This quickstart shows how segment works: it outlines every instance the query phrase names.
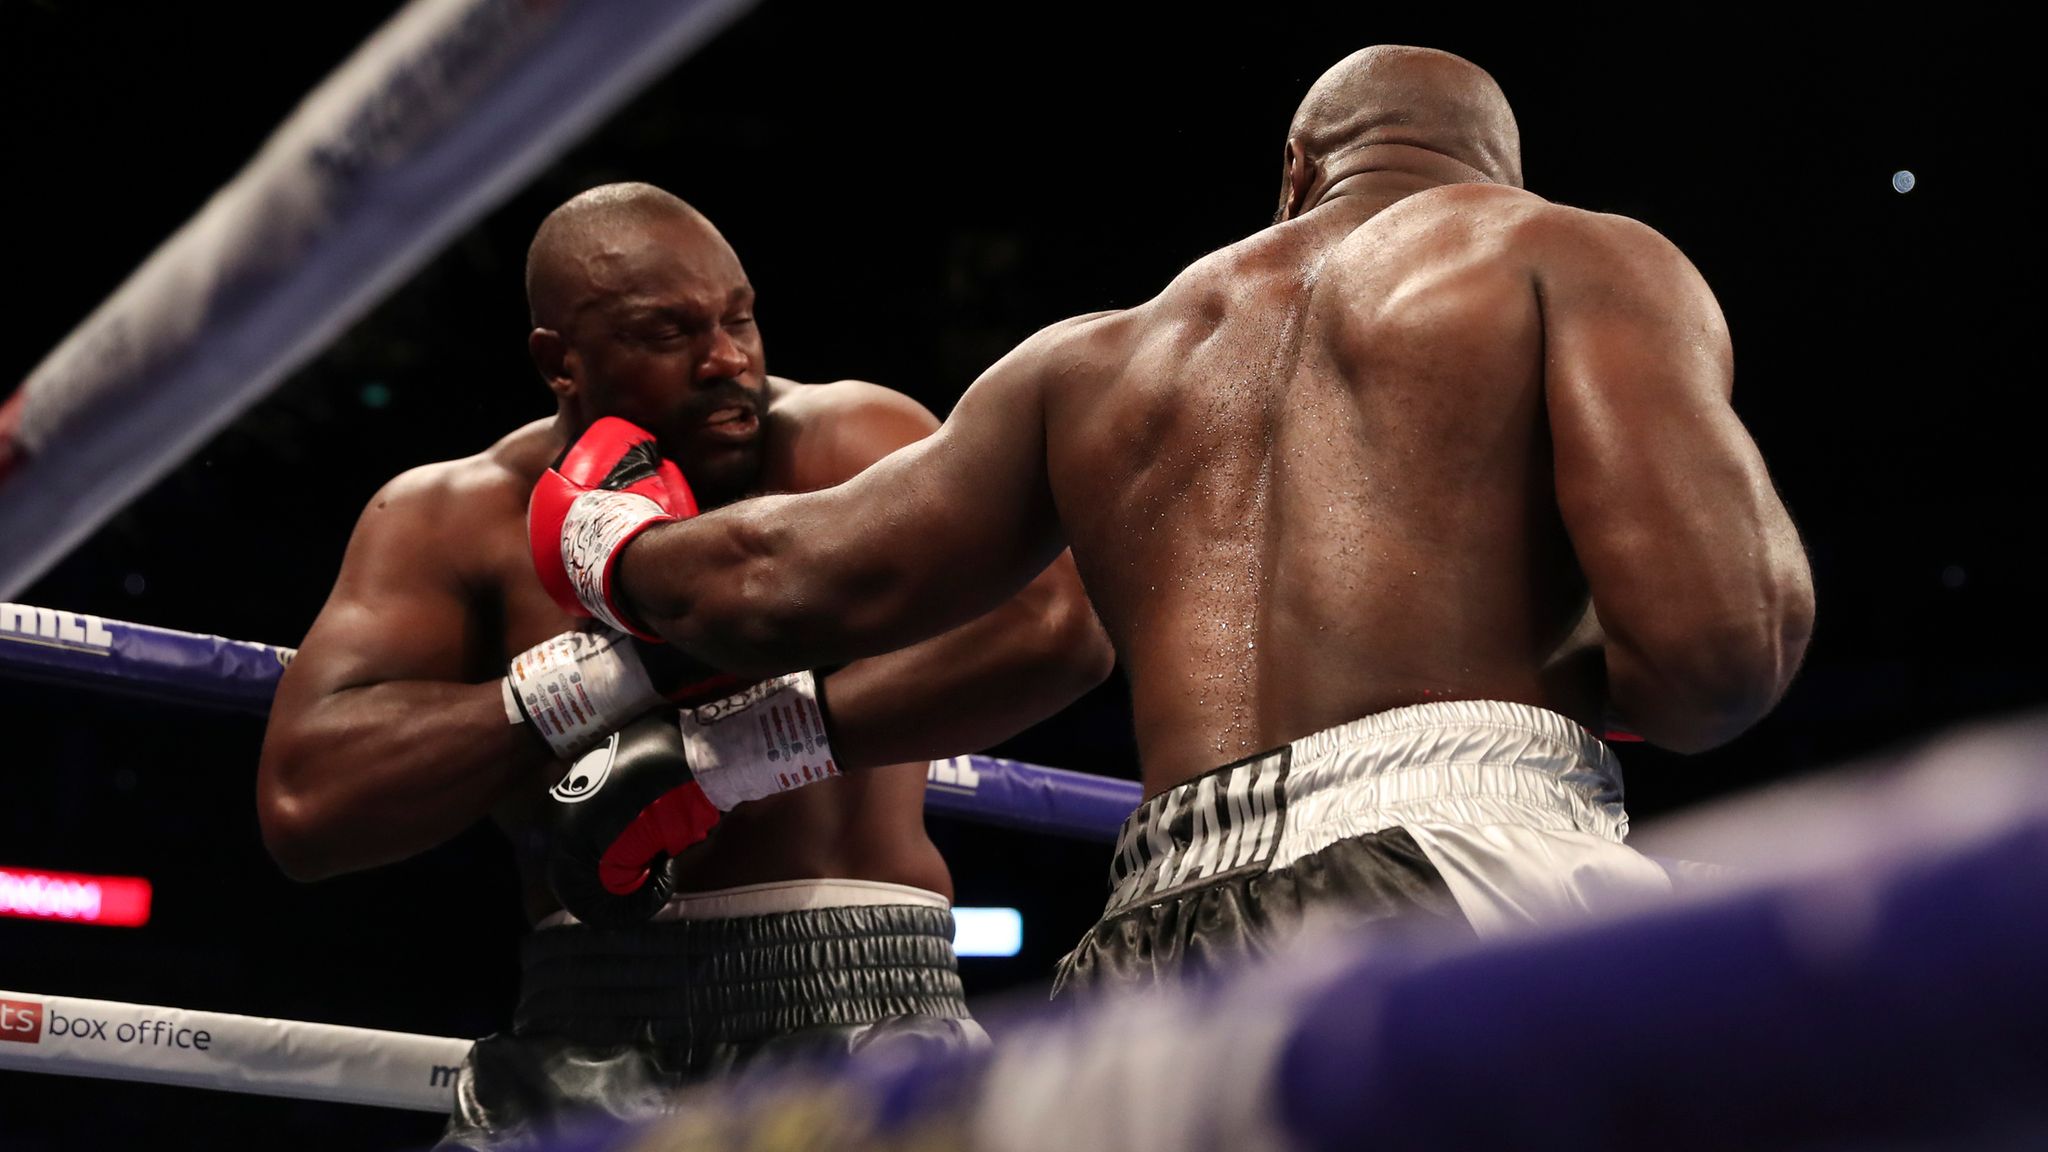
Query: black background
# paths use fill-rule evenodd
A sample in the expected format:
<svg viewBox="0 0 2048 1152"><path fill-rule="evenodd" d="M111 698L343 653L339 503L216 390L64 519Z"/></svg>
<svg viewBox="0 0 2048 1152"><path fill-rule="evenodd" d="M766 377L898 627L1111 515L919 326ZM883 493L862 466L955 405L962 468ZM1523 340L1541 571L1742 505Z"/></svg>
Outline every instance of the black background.
<svg viewBox="0 0 2048 1152"><path fill-rule="evenodd" d="M471 453L552 406L525 359L520 264L533 228L552 205L599 181L642 178L676 191L716 220L750 268L773 372L804 380L864 377L909 392L943 415L978 371L1036 327L1065 315L1143 301L1193 258L1265 224L1277 193L1281 135L1296 102L1321 69L1370 42L1419 43L1460 52L1494 72L1518 109L1530 188L1556 200L1642 218L1685 249L1720 295L1737 345L1737 406L1762 448L1814 555L1821 619L1804 674L1779 712L1729 748L1689 760L1634 746L1623 753L1637 822L1711 796L1912 741L1963 718L2002 715L2048 698L2034 557L2041 518L2032 341L2039 259L2038 63L2021 57L2013 30L1944 16L1809 25L1692 6L1499 17L1462 9L1404 16L1346 4L1344 12L1097 5L878 7L767 2L660 81L27 592L23 602L285 645L297 643L325 595L355 515L378 484L407 466ZM250 797L261 721L0 681L1 864L150 877L158 903L142 931L0 920L0 988L458 1035L493 1031L509 1014L520 920L506 848L484 829L399 866L304 887L281 879L260 849ZM303 94L395 9L390 2L218 7L0 1L6 143L4 249L12 281L0 378L15 383L248 158ZM439 1122L424 1115L0 1073L0 1148L395 1147L430 1139ZM933 821L965 904L1015 904L1027 912L1025 955L963 964L972 994L1034 988L1099 907L1105 848ZM1129 776L1135 763L1122 684L1115 680L1000 752L1042 763ZM1898 168L1920 180L1908 195L1889 183Z"/></svg>

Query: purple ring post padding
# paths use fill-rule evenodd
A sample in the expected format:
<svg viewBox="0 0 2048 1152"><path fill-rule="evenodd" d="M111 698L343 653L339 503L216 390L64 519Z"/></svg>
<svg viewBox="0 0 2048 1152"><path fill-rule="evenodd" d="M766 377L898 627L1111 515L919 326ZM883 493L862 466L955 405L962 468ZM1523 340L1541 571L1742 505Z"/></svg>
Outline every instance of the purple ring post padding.
<svg viewBox="0 0 2048 1152"><path fill-rule="evenodd" d="M16 604L0 604L0 674L185 704L266 714L277 682L295 650ZM928 773L927 808L941 814L1037 832L1113 842L1121 822L1137 806L1142 792L1136 782L976 755L933 761Z"/></svg>

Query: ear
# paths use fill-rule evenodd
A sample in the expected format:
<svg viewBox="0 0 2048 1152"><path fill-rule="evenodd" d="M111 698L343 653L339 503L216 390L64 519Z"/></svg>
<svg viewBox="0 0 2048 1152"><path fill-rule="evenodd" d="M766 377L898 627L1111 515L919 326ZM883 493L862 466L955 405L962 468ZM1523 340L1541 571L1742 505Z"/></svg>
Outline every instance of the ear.
<svg viewBox="0 0 2048 1152"><path fill-rule="evenodd" d="M559 332L544 328L534 328L528 336L529 353L537 369L552 393L562 398L567 398L580 391L580 382L577 377L580 366L576 354Z"/></svg>
<svg viewBox="0 0 2048 1152"><path fill-rule="evenodd" d="M1320 177L1319 168L1293 138L1286 142L1283 152L1283 186L1276 222L1284 222L1298 216L1306 209L1313 186Z"/></svg>

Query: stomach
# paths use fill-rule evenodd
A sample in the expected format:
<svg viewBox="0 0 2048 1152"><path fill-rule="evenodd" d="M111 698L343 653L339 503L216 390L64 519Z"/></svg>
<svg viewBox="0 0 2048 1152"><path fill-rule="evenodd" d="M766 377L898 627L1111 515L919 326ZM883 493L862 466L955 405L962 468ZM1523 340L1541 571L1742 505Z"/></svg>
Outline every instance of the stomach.
<svg viewBox="0 0 2048 1152"><path fill-rule="evenodd" d="M727 812L706 840L678 857L673 870L679 891L702 892L745 885L807 879L851 879L903 884L952 897L950 870L923 827L923 797L928 764L919 762L864 770L749 803Z"/></svg>

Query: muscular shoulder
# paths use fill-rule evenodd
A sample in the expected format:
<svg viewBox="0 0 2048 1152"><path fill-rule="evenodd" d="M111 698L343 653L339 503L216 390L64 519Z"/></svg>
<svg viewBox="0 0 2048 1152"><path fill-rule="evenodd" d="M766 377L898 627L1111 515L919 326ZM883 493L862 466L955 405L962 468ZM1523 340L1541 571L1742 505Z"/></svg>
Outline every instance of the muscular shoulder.
<svg viewBox="0 0 2048 1152"><path fill-rule="evenodd" d="M1050 324L1026 338L978 379L974 389L1003 394L1010 402L1032 407L1055 401L1072 391L1090 395L1115 377L1129 361L1149 330L1156 327L1163 308L1159 298L1133 308L1082 314Z"/></svg>
<svg viewBox="0 0 2048 1152"><path fill-rule="evenodd" d="M548 458L537 455L546 426L533 424L475 455L417 466L389 480L372 496L360 517L352 547L370 547L380 551L407 551L423 563L447 553L450 568L467 569L478 554L477 542L491 525L523 521L533 482Z"/></svg>
<svg viewBox="0 0 2048 1152"><path fill-rule="evenodd" d="M771 444L768 481L771 488L784 491L806 491L843 482L899 447L926 437L939 426L936 417L917 401L897 391L867 381L845 380L815 385L771 377L768 427Z"/></svg>
<svg viewBox="0 0 2048 1152"><path fill-rule="evenodd" d="M1726 343L1725 321L1704 278L1677 246L1650 226L1632 218L1551 204L1518 224L1515 233L1516 248L1527 258L1538 290L1551 314L1567 308L1580 312L1662 312L1718 343Z"/></svg>
<svg viewBox="0 0 2048 1152"><path fill-rule="evenodd" d="M834 422L851 420L932 419L930 412L909 396L884 386L861 380L841 380L828 383L806 384L777 377L770 380L771 395L769 409L772 417L797 423Z"/></svg>
<svg viewBox="0 0 2048 1152"><path fill-rule="evenodd" d="M1690 263L1673 243L1644 222L1622 215L1596 212L1539 200L1516 214L1511 221L1513 242L1536 262L1539 270L1598 267L1602 265L1646 262L1666 270L1691 269Z"/></svg>
<svg viewBox="0 0 2048 1152"><path fill-rule="evenodd" d="M386 482L372 498L364 513L366 518L374 514L436 521L469 516L517 502L523 509L523 501L510 471L484 454L460 459L432 463L411 468Z"/></svg>
<svg viewBox="0 0 2048 1152"><path fill-rule="evenodd" d="M1572 280L1594 290L1640 289L1659 284L1681 291L1697 281L1697 273L1676 246L1646 224L1625 216L1591 211L1556 203L1523 190L1488 184L1457 184L1431 189L1397 202L1346 240L1346 248L1360 257L1346 265L1371 270L1390 264L1397 268L1423 267L1435 270L1478 268L1541 284ZM1408 259L1387 260L1389 252L1403 253Z"/></svg>
<svg viewBox="0 0 2048 1152"><path fill-rule="evenodd" d="M1056 322L1040 330L1026 341L1024 347L1036 349L1037 354L1058 357L1083 357L1103 344L1112 344L1138 312L1132 309L1117 309L1084 314Z"/></svg>
<svg viewBox="0 0 2048 1152"><path fill-rule="evenodd" d="M511 432L478 454L422 465L406 471L386 484L372 505L392 500L402 507L422 511L445 511L460 515L471 515L516 504L522 513L535 481L563 446L553 430L553 420L537 420Z"/></svg>

